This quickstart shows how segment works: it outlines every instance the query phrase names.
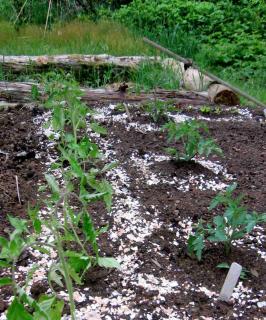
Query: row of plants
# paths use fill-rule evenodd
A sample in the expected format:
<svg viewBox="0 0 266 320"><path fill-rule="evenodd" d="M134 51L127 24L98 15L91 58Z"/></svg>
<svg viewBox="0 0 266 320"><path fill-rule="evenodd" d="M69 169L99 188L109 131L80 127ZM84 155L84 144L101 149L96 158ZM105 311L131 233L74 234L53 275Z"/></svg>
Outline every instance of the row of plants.
<svg viewBox="0 0 266 320"><path fill-rule="evenodd" d="M194 232L188 237L188 252L191 257L195 257L200 261L207 243L222 243L224 247L226 256L230 254L233 242L242 238L251 232L256 225L266 222L266 213L260 214L254 211L250 211L242 205L243 195L236 195L237 182L229 185L225 192L218 193L209 205L209 210L213 210L217 208L224 211L224 213L216 215L209 221L200 218L198 222L194 227ZM189 120L179 123L173 121L169 121L167 114L175 109L171 104L166 104L162 101L156 101L148 104L145 109L156 124L166 120L168 122L161 127L167 134L167 139L169 143L175 143L181 140L182 150L180 150L175 147L170 147L165 149L175 162L185 162L192 161L194 157L201 156L208 156L212 154L223 155L222 149L218 146L213 138L209 137L209 130L206 123L196 120ZM225 267L222 263L221 267Z"/></svg>
<svg viewBox="0 0 266 320"><path fill-rule="evenodd" d="M12 286L13 292L13 299L7 311L7 320L23 319L50 320L61 319L64 303L57 291L67 289L71 318L75 320L74 283L81 285L88 270L97 266L108 268L119 268L119 264L113 257L100 256L98 240L100 235L108 230L108 225L97 229L94 224L89 211L89 204L95 201L103 201L108 211L112 207L112 187L106 180L101 178L104 173L114 167L116 163L108 163L101 165L103 156L97 144L93 143L86 133L87 127L86 120L90 120L88 129L103 135L107 134L106 129L93 120L93 113L81 100L82 93L75 81L56 74L49 74L46 78L44 85L48 98L44 105L51 111L51 119L48 125L52 127L53 133L50 138L56 142L56 148L58 152L58 160L52 164L45 175L46 183L38 189L42 194L39 205L33 208L29 207L28 211L29 219L20 219L10 216L9 220L14 230L7 239L0 236L0 266L5 274L11 274L0 279L0 286ZM16 272L19 265L18 261L22 253L31 249L36 250L50 257L52 253L56 254L56 259L49 267L47 278L52 294L41 295L37 300L32 298L29 293L29 285L36 271L43 266L35 262L30 269L24 283L18 282L16 276ZM39 240L43 230L48 230L50 240ZM54 175L55 170L61 172L62 178L56 179ZM37 89L33 86L33 96L38 97ZM48 212L44 217L41 208Z"/></svg>
<svg viewBox="0 0 266 320"><path fill-rule="evenodd" d="M0 266L7 276L0 278L0 286L11 286L13 290L13 299L7 311L7 320L22 319L36 320L45 319L51 320L61 319L64 303L57 291L66 289L68 293L71 319L75 320L74 284L81 285L84 281L88 270L97 266L108 268L119 268L119 264L113 257L100 256L98 239L100 235L108 230L108 225L99 229L95 228L89 210L90 203L97 201L103 201L107 209L111 210L112 200L112 187L102 176L108 170L112 169L117 163L109 163L103 164L103 156L98 145L91 141L86 131L93 131L103 136L107 133L105 128L101 126L93 119L94 111L88 108L81 100L82 93L77 83L69 77L52 73L47 75L43 86L48 97L44 105L51 111L51 119L48 125L52 127L53 133L50 138L56 142L56 147L59 155L57 161L52 164L45 176L47 183L38 190L43 193L42 200L38 206L28 209L29 219L19 219L10 216L9 220L14 229L8 239L0 236ZM210 221L199 220L188 240L188 253L201 261L205 246L208 242L223 243L226 254L230 253L233 241L243 238L247 234L258 224L266 221L266 214L251 212L241 205L242 197L233 195L237 184L233 184L224 192L218 194L211 203L210 211L217 207L225 209L224 214L215 215ZM169 141L173 146L177 141L182 141L182 151L178 150L172 146L168 151L175 161L192 161L195 156L215 154L222 155L222 151L208 134L208 127L203 123L195 120L191 120L178 124L168 119L168 112L173 111L173 106L169 105L165 106L160 100L148 105L146 109L156 122L168 121L162 128L167 131ZM41 295L38 299L33 299L29 292L29 288L35 272L42 266L37 263L32 266L24 283L17 280L16 273L22 253L30 249L34 249L50 257L54 252L57 258L49 267L47 278L52 294ZM41 233L45 229L49 231L49 241L40 240ZM32 95L36 100L39 96L37 87L33 86ZM62 175L61 180L55 179L53 173L59 170ZM43 217L41 208L47 209L48 214Z"/></svg>

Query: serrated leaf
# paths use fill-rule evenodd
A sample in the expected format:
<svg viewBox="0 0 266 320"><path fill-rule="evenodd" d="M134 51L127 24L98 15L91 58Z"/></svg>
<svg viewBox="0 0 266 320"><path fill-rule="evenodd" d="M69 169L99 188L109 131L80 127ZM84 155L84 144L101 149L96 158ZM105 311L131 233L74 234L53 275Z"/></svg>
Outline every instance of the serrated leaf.
<svg viewBox="0 0 266 320"><path fill-rule="evenodd" d="M14 298L13 302L12 303L8 309L7 314L7 320L33 320L33 318L31 314L27 311L25 309L23 305L19 302L17 298Z"/></svg>
<svg viewBox="0 0 266 320"><path fill-rule="evenodd" d="M98 261L98 265L102 267L109 268L115 268L119 269L120 268L120 264L115 258L109 257L99 257L97 261Z"/></svg>
<svg viewBox="0 0 266 320"><path fill-rule="evenodd" d="M0 246L3 247L7 247L8 245L8 240L5 238L1 236L0 237Z"/></svg>
<svg viewBox="0 0 266 320"><path fill-rule="evenodd" d="M108 164L107 164L103 167L102 171L103 173L109 171L118 166L118 163L117 162L113 162Z"/></svg>
<svg viewBox="0 0 266 320"><path fill-rule="evenodd" d="M69 162L71 166L71 168L76 177L82 178L84 175L84 173L81 167L75 159L71 158L69 158Z"/></svg>
<svg viewBox="0 0 266 320"><path fill-rule="evenodd" d="M2 260L0 260L0 268L7 268L11 266L11 264L6 261Z"/></svg>
<svg viewBox="0 0 266 320"><path fill-rule="evenodd" d="M107 129L105 127L101 126L97 123L96 122L92 122L90 125L91 129L96 133L100 134L101 135L107 135Z"/></svg>
<svg viewBox="0 0 266 320"><path fill-rule="evenodd" d="M9 277L4 277L0 278L0 288L1 286L12 285L12 279Z"/></svg>
<svg viewBox="0 0 266 320"><path fill-rule="evenodd" d="M213 219L213 221L217 227L219 227L224 225L224 220L222 216L215 216Z"/></svg>
<svg viewBox="0 0 266 320"><path fill-rule="evenodd" d="M54 264L50 269L50 271L48 275L49 279L54 282L58 285L63 288L64 286L62 280L61 270L59 266L56 264Z"/></svg>
<svg viewBox="0 0 266 320"><path fill-rule="evenodd" d="M59 186L57 182L53 176L48 174L45 174L45 177L48 184L53 193L57 194L57 196L60 192Z"/></svg>
<svg viewBox="0 0 266 320"><path fill-rule="evenodd" d="M22 233L22 232L27 231L27 220L23 219L19 219L15 217L9 216L8 217L9 221L12 226L18 231Z"/></svg>

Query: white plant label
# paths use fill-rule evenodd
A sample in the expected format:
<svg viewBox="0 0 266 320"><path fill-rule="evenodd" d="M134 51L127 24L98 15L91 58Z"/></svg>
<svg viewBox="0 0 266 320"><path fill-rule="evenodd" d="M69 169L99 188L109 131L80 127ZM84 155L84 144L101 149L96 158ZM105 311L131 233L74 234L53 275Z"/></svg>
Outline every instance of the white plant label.
<svg viewBox="0 0 266 320"><path fill-rule="evenodd" d="M233 262L235 263L232 263L225 280L219 296L219 300L226 301L226 302L229 301L235 287L237 283L240 276L242 270L242 266L237 263Z"/></svg>

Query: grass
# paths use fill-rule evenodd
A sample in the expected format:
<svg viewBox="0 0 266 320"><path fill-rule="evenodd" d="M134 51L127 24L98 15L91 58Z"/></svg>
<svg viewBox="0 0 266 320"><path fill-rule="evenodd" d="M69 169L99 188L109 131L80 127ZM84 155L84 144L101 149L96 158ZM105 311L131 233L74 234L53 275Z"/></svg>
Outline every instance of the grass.
<svg viewBox="0 0 266 320"><path fill-rule="evenodd" d="M97 23L89 21L81 21L75 20L65 24L57 24L44 35L44 26L27 25L23 26L17 32L9 22L3 21L0 22L0 54L5 55L21 55L68 54L100 54L104 53L114 55L129 55L150 54L152 50L142 42L141 38L135 35L124 27L115 22L109 21L101 21Z"/></svg>
<svg viewBox="0 0 266 320"><path fill-rule="evenodd" d="M266 72L261 66L251 77L244 77L241 68L237 69L227 68L215 68L209 64L209 58L212 53L212 48L209 48L201 43L193 34L182 32L178 30L166 32L160 36L155 38L151 33L145 34L159 44L186 58L190 58L203 69L207 70L215 75L255 97L266 104L266 90L265 86L266 80ZM241 98L241 103L253 106L253 103Z"/></svg>
<svg viewBox="0 0 266 320"><path fill-rule="evenodd" d="M57 24L53 26L53 29L48 31L44 38L44 26L28 25L22 26L17 32L14 28L13 25L5 21L0 21L0 54L5 55L23 55L66 54L100 54L104 53L118 56L125 55L159 55L160 53L147 45L141 40L141 36L129 30L124 26L116 22L104 20L97 22L75 20L64 24ZM186 57L193 58L197 64L245 91L265 103L266 103L266 91L265 87L266 73L264 70L260 70L249 79L243 80L241 74L241 70L213 70L208 66L207 51L193 35L181 33L177 30L173 32L166 32L154 40L158 42L177 53ZM129 79L137 82L137 90L141 87L148 90L156 85L166 89L174 89L178 88L179 80L171 73L153 66L143 66L140 70ZM99 69L86 76L84 83L91 86L101 86L109 83L113 81L128 80L128 76L117 77L113 77L112 70L105 70L99 73ZM10 79L10 77L0 73L0 79ZM27 78L31 79L33 75L23 75L21 80ZM152 38L151 33L146 35ZM243 100L243 103L248 104L247 101Z"/></svg>

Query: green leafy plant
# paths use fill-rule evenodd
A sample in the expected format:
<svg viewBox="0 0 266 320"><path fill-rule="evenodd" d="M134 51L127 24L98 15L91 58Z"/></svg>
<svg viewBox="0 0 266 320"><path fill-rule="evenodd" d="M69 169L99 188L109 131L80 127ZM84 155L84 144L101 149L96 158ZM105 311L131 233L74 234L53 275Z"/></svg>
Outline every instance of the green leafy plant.
<svg viewBox="0 0 266 320"><path fill-rule="evenodd" d="M155 100L152 102L150 102L144 106L144 110L149 113L149 115L152 119L154 122L158 123L163 120L167 120L168 118L167 112L176 111L177 109L171 103L159 100Z"/></svg>
<svg viewBox="0 0 266 320"><path fill-rule="evenodd" d="M200 112L204 114L210 114L212 110L211 111L211 107L207 106L203 106L201 107L200 108Z"/></svg>
<svg viewBox="0 0 266 320"><path fill-rule="evenodd" d="M225 192L219 193L212 201L208 210L212 210L218 206L222 206L225 210L223 215L217 215L209 222L204 222L201 218L197 225L194 233L189 236L188 243L188 250L191 256L196 255L197 259L201 260L206 241L210 242L221 243L224 245L226 255L228 255L231 251L233 241L240 239L251 232L256 225L261 223L266 222L266 214L259 214L255 211L251 212L241 205L243 195L235 196L234 193L238 184L234 183L227 188Z"/></svg>
<svg viewBox="0 0 266 320"><path fill-rule="evenodd" d="M20 319L60 319L63 306L61 301L56 300L57 295L54 284L68 291L71 319L75 320L75 306L73 294L74 283L81 285L88 270L96 266L107 268L119 268L119 263L112 257L101 256L98 241L101 234L108 231L108 225L96 229L88 209L90 203L96 201L103 201L110 212L112 202L112 186L101 176L107 171L112 169L117 163L98 164L103 162L102 154L97 144L91 141L86 133L87 125L86 121L90 120L88 127L93 131L103 136L107 134L107 130L96 122L93 118L93 113L81 100L82 93L77 83L70 77L51 73L45 81L45 90L48 96L46 107L51 110L51 117L50 124L55 132L59 137L56 142L59 155L58 161L52 165L45 177L47 184L38 189L47 193L43 204L46 208L48 213L45 219L40 217L38 207L28 209L30 220L20 220L9 216L10 224L14 229L8 240L0 236L0 267L11 268L12 278L7 277L0 279L0 285L12 285L15 299L8 309L8 320L13 320L20 313ZM17 285L14 274L18 260L23 251L32 248L49 254L52 249L58 257L51 265L47 273L47 279L52 293L51 297L45 296L36 301L29 295L25 293L29 280L26 280L25 286L21 287ZM38 240L43 227L49 230L52 240L44 243ZM62 180L60 184L52 173L59 169L62 175ZM35 270L31 270L28 275L33 275Z"/></svg>
<svg viewBox="0 0 266 320"><path fill-rule="evenodd" d="M63 309L64 302L57 299L56 295L41 295L38 300L34 299L27 293L27 289L34 273L41 267L36 264L32 266L28 273L23 285L18 283L15 276L16 266L22 253L30 248L34 248L39 251L49 253L50 248L55 248L55 246L51 244L38 241L38 236L41 232L42 222L38 216L38 210L29 209L30 220L20 219L9 216L9 221L13 229L8 239L0 236L0 268L7 268L11 269L11 276L0 278L0 287L5 286L12 286L14 299L8 309L7 314L7 320L24 319L37 319L60 320ZM34 232L29 231L30 226L33 228Z"/></svg>
<svg viewBox="0 0 266 320"><path fill-rule="evenodd" d="M215 141L211 138L205 138L202 133L208 134L208 128L206 124L202 122L195 120L191 120L176 124L175 122L171 121L164 125L163 128L167 130L168 134L168 142L175 142L181 140L183 145L183 153L180 155L179 151L172 147L166 149L166 151L178 161L189 161L198 154L203 155L209 156L211 154L215 154L222 155L222 150L216 145Z"/></svg>

